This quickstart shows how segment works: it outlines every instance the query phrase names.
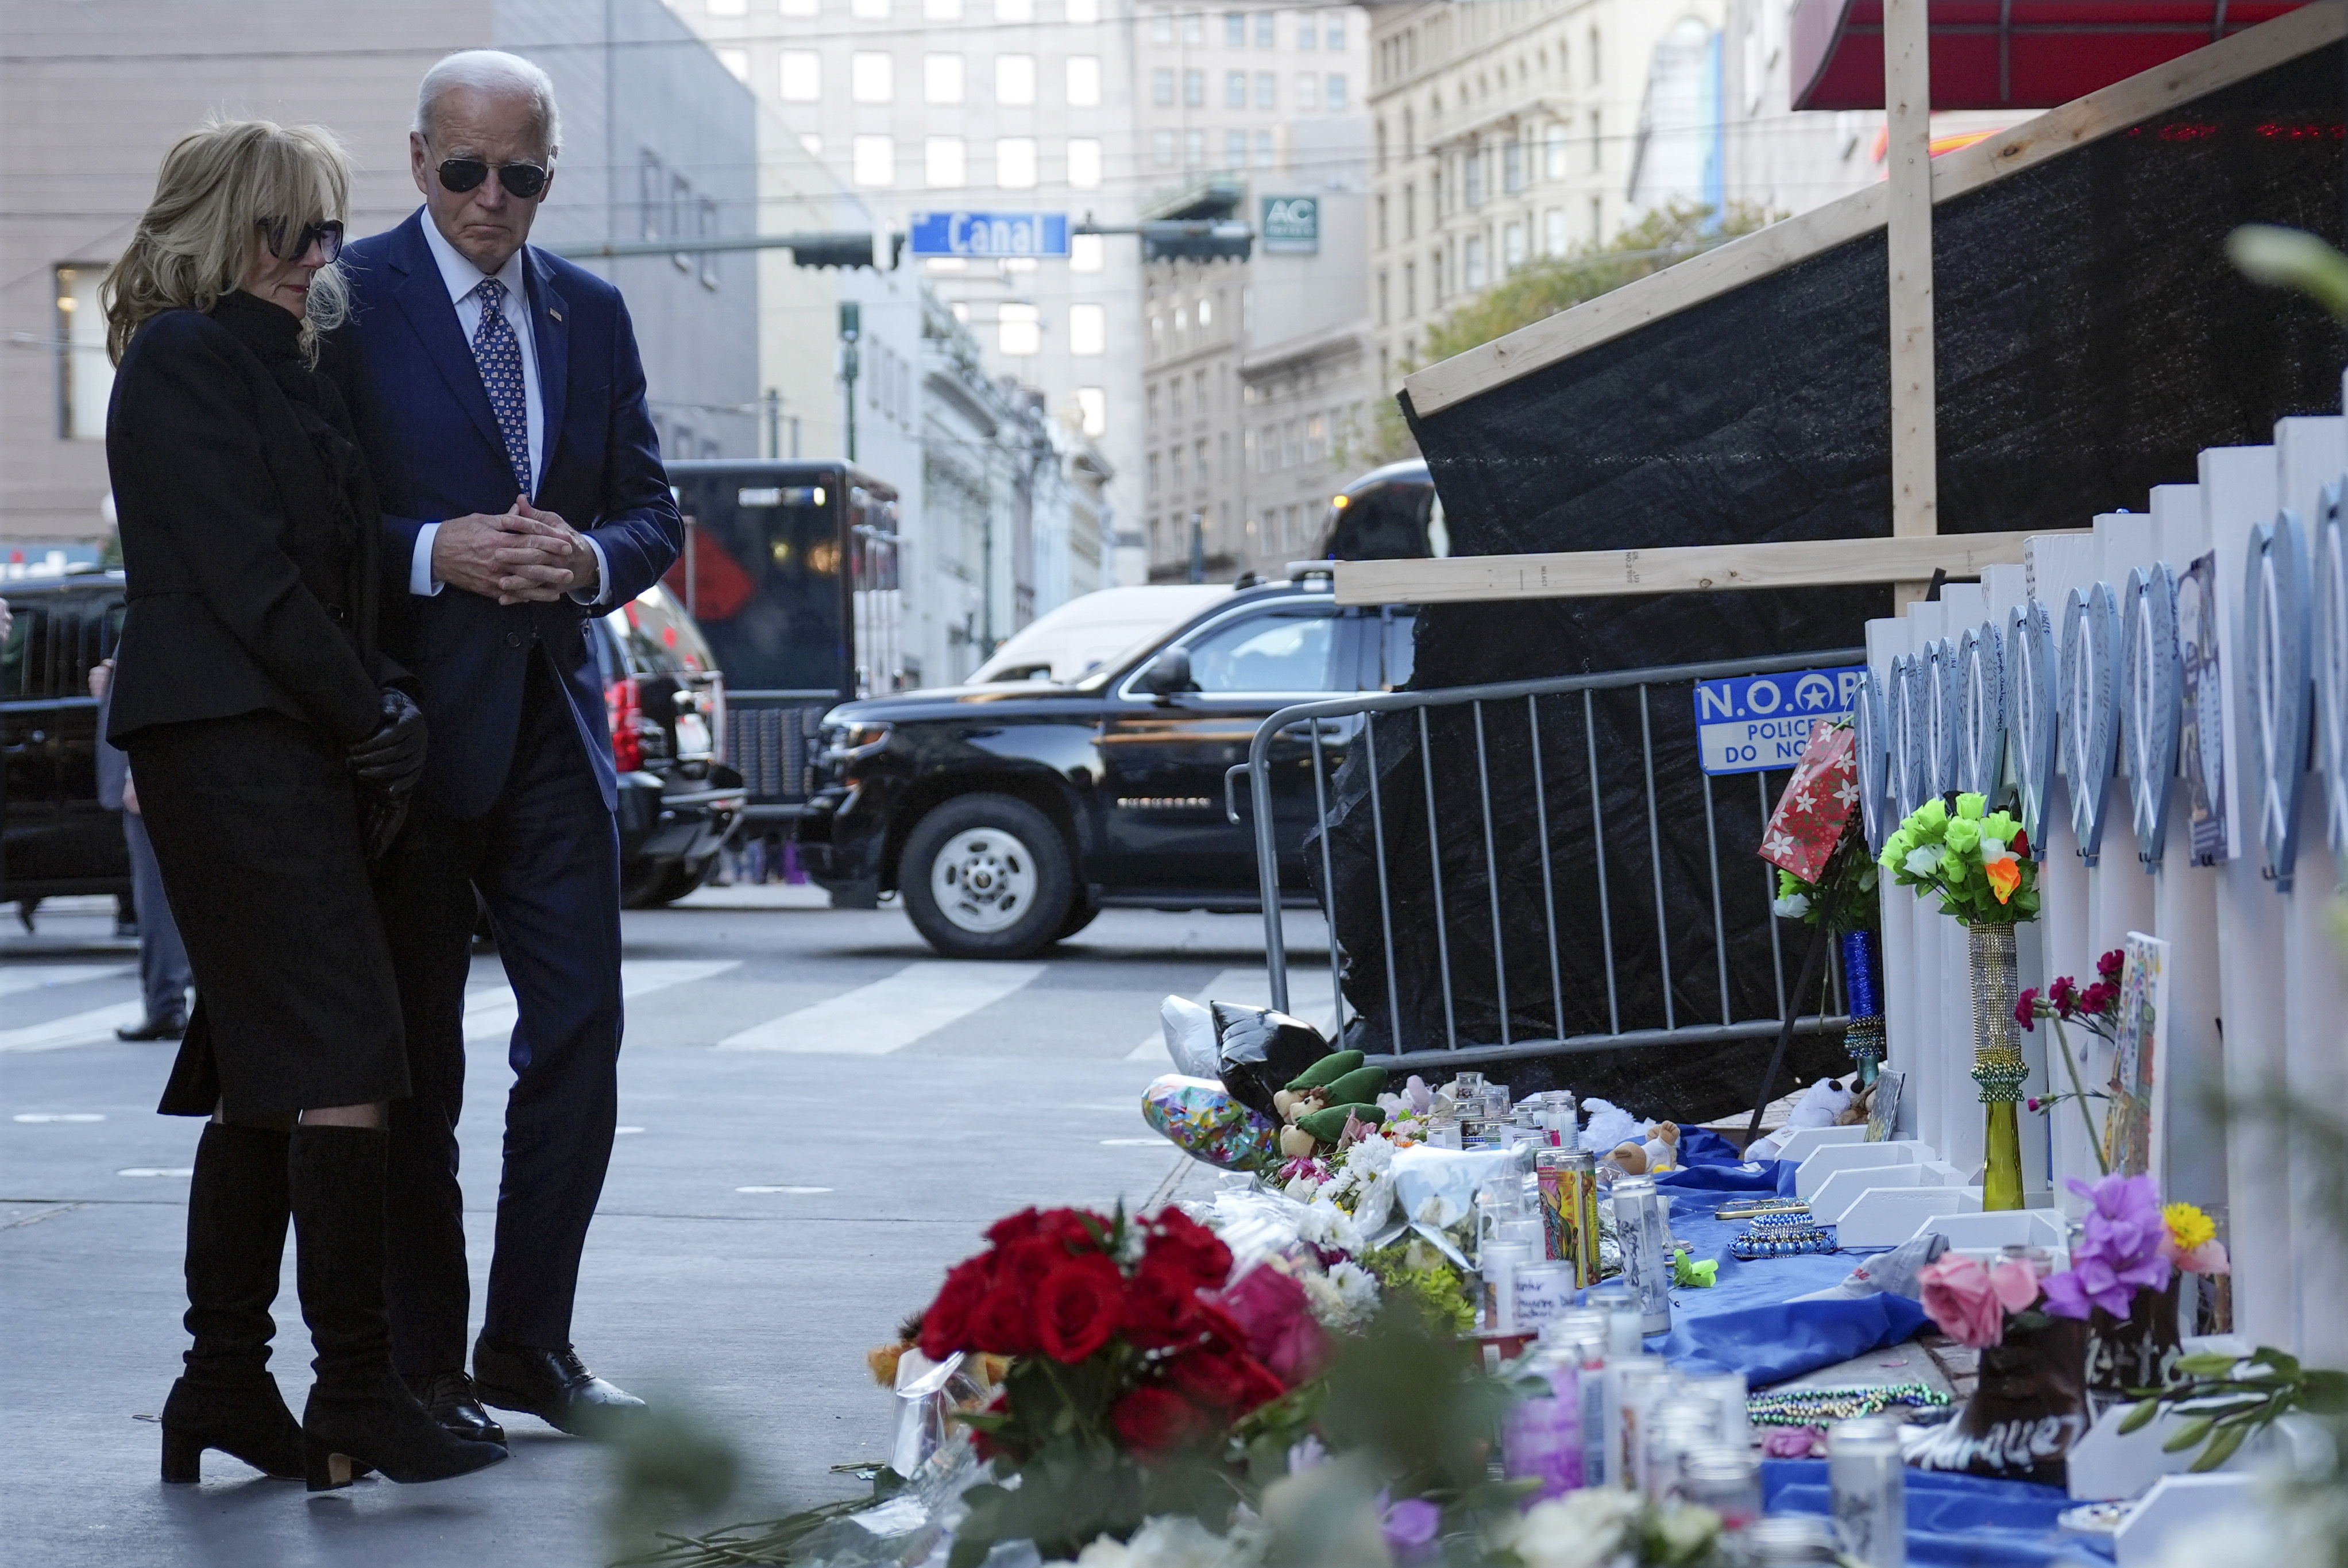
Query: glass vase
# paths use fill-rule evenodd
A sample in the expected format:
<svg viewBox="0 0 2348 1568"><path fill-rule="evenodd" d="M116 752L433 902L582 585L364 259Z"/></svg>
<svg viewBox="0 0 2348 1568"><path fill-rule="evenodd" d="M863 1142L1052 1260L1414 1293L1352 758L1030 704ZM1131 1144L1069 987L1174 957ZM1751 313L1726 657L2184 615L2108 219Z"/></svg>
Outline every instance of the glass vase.
<svg viewBox="0 0 2348 1568"><path fill-rule="evenodd" d="M1857 1066L1860 1088L1875 1082L1886 1053L1886 1030L1877 980L1878 938L1872 930L1852 930L1839 934L1849 1018L1844 1045Z"/></svg>
<svg viewBox="0 0 2348 1568"><path fill-rule="evenodd" d="M2024 1202L2017 1105L2027 1072L2020 1048L2020 1027L2014 1013L2018 991L2016 931L2011 923L1968 926L1975 1057L1972 1073L1979 1085L1986 1118L1986 1163L1982 1182L1982 1209L1992 1212L2022 1209Z"/></svg>

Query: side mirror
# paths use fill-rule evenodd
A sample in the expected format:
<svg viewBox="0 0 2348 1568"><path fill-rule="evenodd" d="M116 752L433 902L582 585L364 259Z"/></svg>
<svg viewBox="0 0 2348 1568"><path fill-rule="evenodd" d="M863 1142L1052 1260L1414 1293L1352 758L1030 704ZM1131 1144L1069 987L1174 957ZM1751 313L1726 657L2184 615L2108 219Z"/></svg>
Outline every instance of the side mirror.
<svg viewBox="0 0 2348 1568"><path fill-rule="evenodd" d="M1191 675L1189 656L1186 649L1173 646L1162 652L1143 670L1138 683L1142 690L1148 692L1161 701L1170 700L1176 694L1196 689Z"/></svg>

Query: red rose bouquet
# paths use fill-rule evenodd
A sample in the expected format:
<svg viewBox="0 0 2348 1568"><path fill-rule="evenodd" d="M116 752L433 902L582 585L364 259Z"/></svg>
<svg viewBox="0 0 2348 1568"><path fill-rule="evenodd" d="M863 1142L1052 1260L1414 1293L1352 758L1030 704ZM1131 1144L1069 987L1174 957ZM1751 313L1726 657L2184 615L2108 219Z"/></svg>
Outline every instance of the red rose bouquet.
<svg viewBox="0 0 2348 1568"><path fill-rule="evenodd" d="M977 1564L996 1541L1034 1539L1046 1557L1069 1556L1104 1532L1124 1540L1151 1514L1186 1512L1223 1529L1238 1499L1241 1458L1229 1439L1234 1426L1313 1374L1323 1349L1302 1292L1257 1282L1258 1269L1225 1294L1232 1256L1214 1233L1171 1209L1146 1221L1073 1210L1026 1211L1001 1221L986 1233L991 1249L953 1267L922 1320L920 1346L933 1360L968 1350L1010 1357L1001 1392L983 1410L962 1416L999 1481L1018 1476L1016 1488L983 1483L964 1494L971 1513L957 1532L953 1564Z"/></svg>

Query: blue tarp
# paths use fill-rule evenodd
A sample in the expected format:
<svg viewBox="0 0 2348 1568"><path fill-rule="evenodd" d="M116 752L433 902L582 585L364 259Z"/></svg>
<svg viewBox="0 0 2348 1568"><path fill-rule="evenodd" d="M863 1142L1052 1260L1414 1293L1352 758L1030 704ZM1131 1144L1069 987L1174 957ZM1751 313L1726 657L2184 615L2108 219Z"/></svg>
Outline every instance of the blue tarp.
<svg viewBox="0 0 2348 1568"><path fill-rule="evenodd" d="M2055 1519L2072 1501L2060 1488L1910 1470L1905 1473L1908 1520L1907 1561L1922 1568L2040 1568L2065 1560L2096 1566L2111 1562L2110 1538L2060 1532ZM1761 1468L1766 1509L1772 1512L1804 1512L1832 1515L1827 1462L1815 1460L1766 1460Z"/></svg>

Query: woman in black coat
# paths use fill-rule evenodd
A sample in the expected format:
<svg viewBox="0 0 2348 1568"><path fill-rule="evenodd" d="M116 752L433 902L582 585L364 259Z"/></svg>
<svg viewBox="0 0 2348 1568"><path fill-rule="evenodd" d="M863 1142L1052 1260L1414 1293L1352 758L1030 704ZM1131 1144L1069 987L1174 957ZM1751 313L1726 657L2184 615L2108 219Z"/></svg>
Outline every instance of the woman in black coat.
<svg viewBox="0 0 2348 1568"><path fill-rule="evenodd" d="M163 1479L193 1482L208 1446L321 1491L371 1468L396 1480L440 1480L505 1458L502 1446L458 1440L437 1425L392 1374L382 1294L386 1101L408 1093L398 999L367 862L393 837L424 758L423 718L376 645L379 521L366 468L333 382L318 370L319 332L342 317L338 254L348 170L325 132L254 121L213 125L181 140L166 158L155 199L105 290L116 376L107 448L129 583L108 737L130 754L153 846L195 977L198 1003L160 1109L208 1117L193 1166L186 1265L192 1344L163 1413ZM297 1238L297 1284L316 1349L316 1382L297 1426L265 1367L288 1212Z"/></svg>

